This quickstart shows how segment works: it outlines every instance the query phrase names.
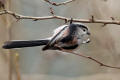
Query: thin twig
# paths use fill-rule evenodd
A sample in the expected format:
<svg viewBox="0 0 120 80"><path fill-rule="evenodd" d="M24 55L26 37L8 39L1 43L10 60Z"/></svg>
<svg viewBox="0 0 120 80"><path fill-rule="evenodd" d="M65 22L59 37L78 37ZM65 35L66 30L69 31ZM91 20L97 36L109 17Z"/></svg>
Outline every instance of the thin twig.
<svg viewBox="0 0 120 80"><path fill-rule="evenodd" d="M107 67L111 68L120 69L120 67L116 67L107 65L93 58L89 56L87 56L77 53L71 51L65 50L62 49L63 52L67 52L75 55L89 59L97 63L101 66Z"/></svg>
<svg viewBox="0 0 120 80"><path fill-rule="evenodd" d="M26 16L15 13L11 11L5 10L1 11L0 10L0 15L7 14L11 15L18 20L25 19L30 19L35 21L40 20L53 19L58 19L66 21L67 19L68 23L71 19L72 18L69 18L61 16L54 15L50 16L36 17L30 16ZM101 20L93 19L95 20L87 19L73 19L73 22L77 22L88 23L96 23L109 24L115 24L120 25L120 21L114 20Z"/></svg>
<svg viewBox="0 0 120 80"><path fill-rule="evenodd" d="M43 0L50 4L56 6L65 5L74 1L76 0L70 0L60 3L53 2L49 0Z"/></svg>
<svg viewBox="0 0 120 80"><path fill-rule="evenodd" d="M54 16L55 15L54 12L53 8L51 6L50 9L50 13Z"/></svg>
<svg viewBox="0 0 120 80"><path fill-rule="evenodd" d="M113 17L109 17L113 20L115 20L115 18Z"/></svg>
<svg viewBox="0 0 120 80"><path fill-rule="evenodd" d="M94 16L92 15L90 20L93 22L95 21Z"/></svg>

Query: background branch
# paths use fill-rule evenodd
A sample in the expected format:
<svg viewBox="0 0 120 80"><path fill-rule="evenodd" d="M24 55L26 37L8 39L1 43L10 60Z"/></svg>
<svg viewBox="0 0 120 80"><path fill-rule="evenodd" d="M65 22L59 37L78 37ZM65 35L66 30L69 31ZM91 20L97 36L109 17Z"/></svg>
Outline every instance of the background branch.
<svg viewBox="0 0 120 80"><path fill-rule="evenodd" d="M15 60L15 71L16 69L17 80L21 80L20 68L19 63L19 53L16 52L14 56L15 57L14 62Z"/></svg>
<svg viewBox="0 0 120 80"><path fill-rule="evenodd" d="M27 16L21 15L11 11L5 10L1 11L0 10L0 15L7 14L11 15L12 16L18 20L25 19L30 19L35 21L40 20L53 19L58 19L62 20L70 22L69 21L72 19L70 18L69 18L61 16L54 15L50 16L36 17L31 16ZM108 24L115 24L120 25L120 21L114 20L100 20L94 19L93 15L92 18L93 19L74 19L73 17L73 22L77 22L88 23L95 23Z"/></svg>
<svg viewBox="0 0 120 80"><path fill-rule="evenodd" d="M67 52L75 55L89 59L97 63L101 66L107 67L111 68L120 69L120 67L116 67L107 65L93 58L89 56L87 56L77 53L66 50L64 50L62 49L63 52Z"/></svg>

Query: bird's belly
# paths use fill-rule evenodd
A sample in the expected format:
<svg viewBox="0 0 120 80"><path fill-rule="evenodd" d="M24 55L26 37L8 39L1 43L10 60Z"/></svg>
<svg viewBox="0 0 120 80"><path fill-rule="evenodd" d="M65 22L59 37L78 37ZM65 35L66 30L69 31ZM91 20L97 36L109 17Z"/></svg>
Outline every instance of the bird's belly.
<svg viewBox="0 0 120 80"><path fill-rule="evenodd" d="M58 44L61 48L65 49L69 49L67 50L72 49L76 49L78 46L78 42L77 37L75 37L71 40L69 40L65 42L59 42Z"/></svg>

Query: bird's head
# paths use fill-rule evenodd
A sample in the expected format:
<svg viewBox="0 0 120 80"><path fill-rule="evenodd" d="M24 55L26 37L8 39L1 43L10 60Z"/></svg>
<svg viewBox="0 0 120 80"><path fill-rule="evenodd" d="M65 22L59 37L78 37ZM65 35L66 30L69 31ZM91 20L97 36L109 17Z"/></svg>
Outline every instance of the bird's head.
<svg viewBox="0 0 120 80"><path fill-rule="evenodd" d="M82 40L82 43L89 43L90 41L89 36L90 38L90 33L88 27L85 25L81 23L73 23L69 25L76 27L75 34L78 38L78 40L79 38L81 42ZM74 28L73 27L73 29L74 29Z"/></svg>

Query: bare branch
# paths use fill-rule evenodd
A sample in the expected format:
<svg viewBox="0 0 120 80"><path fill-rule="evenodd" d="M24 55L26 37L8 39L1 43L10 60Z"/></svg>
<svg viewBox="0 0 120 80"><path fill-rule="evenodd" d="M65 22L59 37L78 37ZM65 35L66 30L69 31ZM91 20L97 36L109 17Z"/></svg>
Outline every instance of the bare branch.
<svg viewBox="0 0 120 80"><path fill-rule="evenodd" d="M107 65L93 58L89 56L87 56L73 52L66 50L64 50L62 49L63 52L67 52L75 55L89 59L97 63L101 66L107 67L111 68L120 69L120 67L116 67Z"/></svg>
<svg viewBox="0 0 120 80"><path fill-rule="evenodd" d="M52 2L48 0L43 0L50 4L56 6L65 5L74 1L76 0L70 0L60 3Z"/></svg>
<svg viewBox="0 0 120 80"><path fill-rule="evenodd" d="M61 16L54 15L50 16L36 17L30 16L26 16L15 13L11 11L5 10L1 11L0 10L0 15L7 14L11 15L12 16L18 20L23 19L30 19L35 21L40 20L53 19L58 19L62 20L70 22L69 21L72 19L70 18L69 18ZM91 19L73 19L73 22L77 22L88 23L95 23L108 24L115 24L120 25L120 21L114 20L100 20L94 19L94 18L93 16L91 21Z"/></svg>

